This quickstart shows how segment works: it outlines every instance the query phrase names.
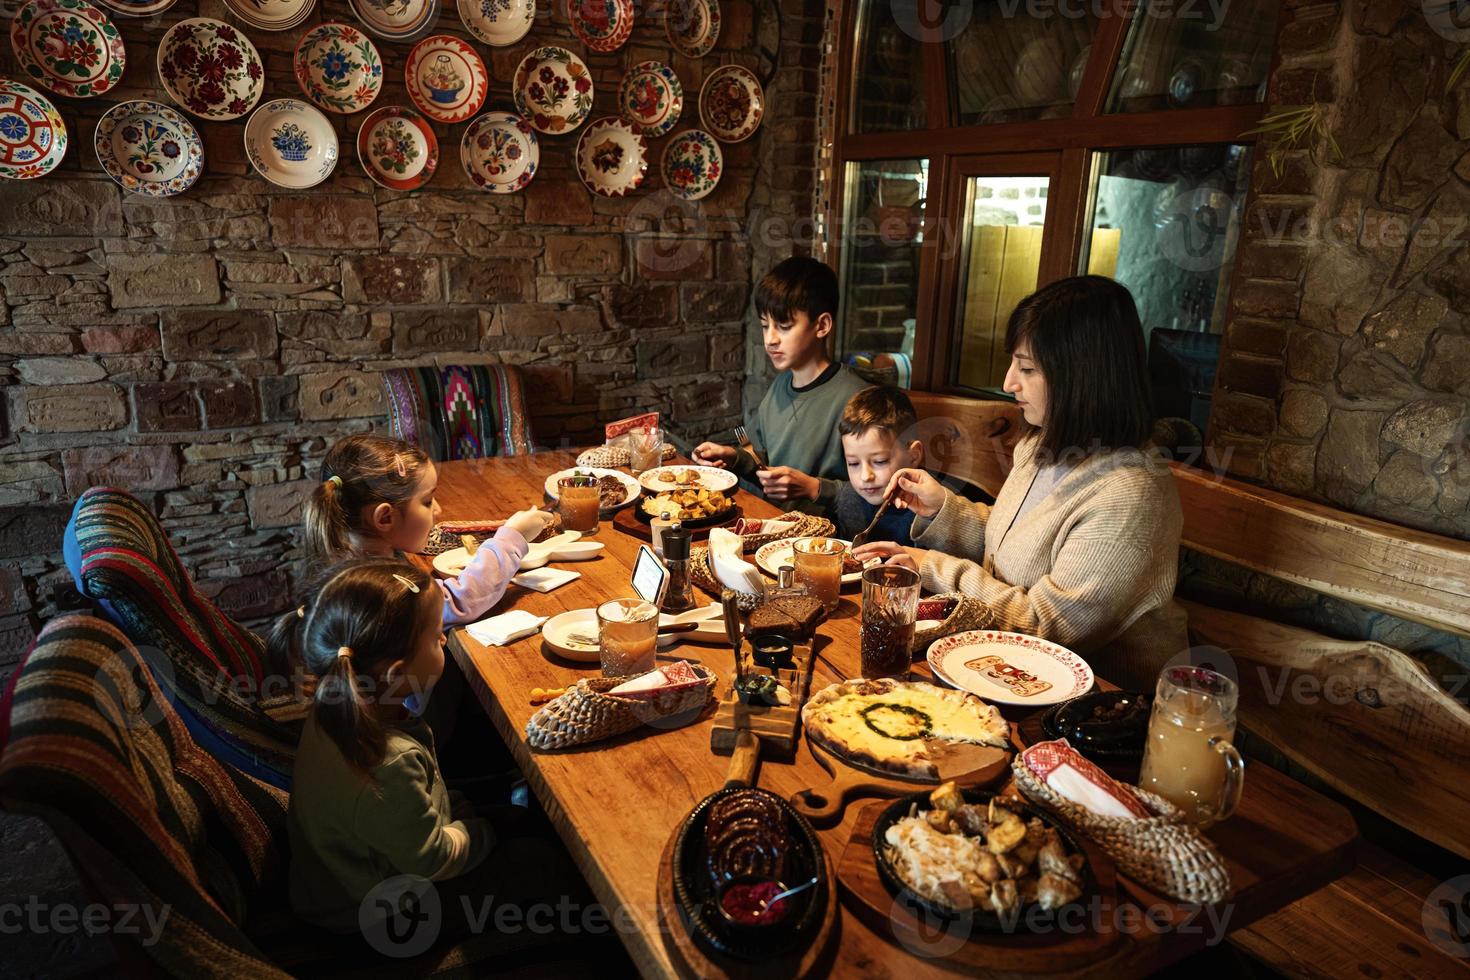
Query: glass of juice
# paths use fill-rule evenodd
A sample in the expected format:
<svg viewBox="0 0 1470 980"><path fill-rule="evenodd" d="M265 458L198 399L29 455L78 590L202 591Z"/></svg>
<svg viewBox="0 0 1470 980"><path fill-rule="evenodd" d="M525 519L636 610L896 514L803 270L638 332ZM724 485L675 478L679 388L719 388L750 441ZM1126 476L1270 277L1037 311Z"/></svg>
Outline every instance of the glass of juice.
<svg viewBox="0 0 1470 980"><path fill-rule="evenodd" d="M610 600L596 609L599 628L599 646L602 675L608 677L626 677L647 673L655 668L655 662L659 611L653 604L637 598Z"/></svg>
<svg viewBox="0 0 1470 980"><path fill-rule="evenodd" d="M585 535L595 535L599 527L599 508L600 494L597 478L590 476L570 476L558 480L559 509L564 529L578 531Z"/></svg>
<svg viewBox="0 0 1470 980"><path fill-rule="evenodd" d="M663 434L661 428L651 427L631 429L628 434L630 438L630 469L634 475L659 467L662 463Z"/></svg>
<svg viewBox="0 0 1470 980"><path fill-rule="evenodd" d="M1237 806L1243 786L1244 762L1231 740L1235 731L1238 687L1232 679L1206 668L1187 666L1166 667L1158 679L1139 785L1168 799L1183 810L1190 822L1204 827L1228 817Z"/></svg>
<svg viewBox="0 0 1470 980"><path fill-rule="evenodd" d="M920 589L920 576L911 569L899 566L878 565L862 572L862 611L860 633L860 652L861 676L865 678L905 676L910 665Z"/></svg>
<svg viewBox="0 0 1470 980"><path fill-rule="evenodd" d="M807 589L807 593L820 600L829 614L835 611L839 604L843 562L847 547L842 542L829 538L817 537L798 540L793 547L796 582Z"/></svg>

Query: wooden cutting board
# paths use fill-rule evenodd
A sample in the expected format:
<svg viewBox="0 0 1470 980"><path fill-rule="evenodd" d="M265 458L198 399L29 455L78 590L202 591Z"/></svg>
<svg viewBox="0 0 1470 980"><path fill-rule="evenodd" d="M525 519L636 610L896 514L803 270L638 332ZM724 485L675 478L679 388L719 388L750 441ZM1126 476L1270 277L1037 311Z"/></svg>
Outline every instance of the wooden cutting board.
<svg viewBox="0 0 1470 980"><path fill-rule="evenodd" d="M793 694L791 704L783 706L755 705L742 704L734 690L735 673L732 669L726 676L728 683L714 714L710 745L717 754L729 754L734 750L740 730L748 730L760 740L762 757L788 761L794 758L799 742L800 713L808 694L815 657L814 645L825 641L820 637L815 637L812 642L797 645L793 652L794 668L774 671L777 680ZM749 640L743 644L746 663L753 664Z"/></svg>

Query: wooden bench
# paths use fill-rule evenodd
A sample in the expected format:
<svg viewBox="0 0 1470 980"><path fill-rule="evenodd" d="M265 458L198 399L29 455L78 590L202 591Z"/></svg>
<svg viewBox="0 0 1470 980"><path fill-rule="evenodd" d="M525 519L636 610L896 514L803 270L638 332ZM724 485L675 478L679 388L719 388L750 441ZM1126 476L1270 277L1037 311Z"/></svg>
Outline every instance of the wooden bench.
<svg viewBox="0 0 1470 980"><path fill-rule="evenodd" d="M1186 600L1192 640L1228 651L1241 681L1240 726L1344 796L1458 858L1470 858L1470 781L1463 777L1470 754L1470 711L1441 688L1417 659L1378 642L1341 640L1237 612ZM1184 514L1183 545L1196 551L1342 600L1461 636L1470 636L1470 543L1388 524L1176 464L1174 470ZM1432 873L1364 840L1356 870L1316 893L1232 936L1238 947L1284 973L1313 977L1470 975L1470 962L1431 942L1421 921L1426 897L1455 870ZM931 467L964 476L994 493L1009 471L1017 412L1009 403L912 393L925 441L943 433L937 448L960 447L931 457Z"/></svg>

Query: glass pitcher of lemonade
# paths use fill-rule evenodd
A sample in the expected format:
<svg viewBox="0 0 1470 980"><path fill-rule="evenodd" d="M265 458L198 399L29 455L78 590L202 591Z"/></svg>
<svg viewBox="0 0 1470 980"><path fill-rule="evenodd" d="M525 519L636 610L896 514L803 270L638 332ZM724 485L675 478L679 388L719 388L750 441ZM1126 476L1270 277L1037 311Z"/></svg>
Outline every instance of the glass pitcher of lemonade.
<svg viewBox="0 0 1470 980"><path fill-rule="evenodd" d="M1237 807L1243 787L1244 761L1233 744L1239 688L1233 680L1209 669L1189 666L1166 667L1158 679L1139 785L1162 796L1182 809L1190 822L1204 827L1228 817Z"/></svg>

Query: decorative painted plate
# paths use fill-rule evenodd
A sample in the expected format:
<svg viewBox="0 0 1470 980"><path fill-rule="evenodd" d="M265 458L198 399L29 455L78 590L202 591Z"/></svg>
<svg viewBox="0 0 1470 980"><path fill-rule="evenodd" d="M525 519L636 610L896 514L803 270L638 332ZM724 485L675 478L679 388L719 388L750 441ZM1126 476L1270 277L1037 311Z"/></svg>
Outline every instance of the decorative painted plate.
<svg viewBox="0 0 1470 980"><path fill-rule="evenodd" d="M322 110L342 114L349 114L362 110L372 103L380 93L383 82L383 65L378 49L362 31L348 24L330 21L314 27L298 43L293 58L294 73L299 86L307 98Z"/></svg>
<svg viewBox="0 0 1470 980"><path fill-rule="evenodd" d="M463 24L475 37L489 45L502 47L516 44L529 32L534 22L536 10L536 0L457 0L458 11Z"/></svg>
<svg viewBox="0 0 1470 980"><path fill-rule="evenodd" d="M37 90L21 82L0 78L0 179L31 179L45 175L55 168L65 155L68 141L66 126L60 114L48 98Z"/></svg>
<svg viewBox="0 0 1470 980"><path fill-rule="evenodd" d="M578 141L575 161L579 177L590 190L603 196L621 197L643 184L648 169L645 140L632 127L617 117L608 116L597 120L584 130Z"/></svg>
<svg viewBox="0 0 1470 980"><path fill-rule="evenodd" d="M473 116L483 105L488 87L488 77L485 65L478 53L465 41L449 35L434 35L421 41L410 51L405 70L405 78L408 94L418 109L433 120L451 124L461 122Z"/></svg>
<svg viewBox="0 0 1470 980"><path fill-rule="evenodd" d="M498 194L508 194L522 190L534 178L539 162L539 142L535 131L527 120L513 113L494 110L479 117L465 131L461 144L461 160L471 181L479 188Z"/></svg>
<svg viewBox="0 0 1470 980"><path fill-rule="evenodd" d="M624 75L619 87L618 104L621 116L645 137L655 138L668 134L676 124L683 109L683 91L681 83L671 67L656 61L646 61L636 65Z"/></svg>
<svg viewBox="0 0 1470 980"><path fill-rule="evenodd" d="M164 36L158 50L157 65L165 89L179 106L206 120L230 120L246 114L260 100L264 85L262 60L251 41L236 27L208 18L191 18L175 24Z"/></svg>
<svg viewBox="0 0 1470 980"><path fill-rule="evenodd" d="M305 21L313 8L315 0L224 0L233 13L250 26L264 31L284 31L297 27Z"/></svg>
<svg viewBox="0 0 1470 980"><path fill-rule="evenodd" d="M126 60L123 38L106 13L84 0L31 0L20 11L10 28L12 47L21 66L35 82L57 94L74 98L87 98L107 92L122 78Z"/></svg>
<svg viewBox="0 0 1470 980"><path fill-rule="evenodd" d="M135 17L152 16L163 12L173 5L177 0L98 0L99 4L115 13Z"/></svg>
<svg viewBox="0 0 1470 980"><path fill-rule="evenodd" d="M1094 686L1093 669L1073 652L1055 643L1024 634L986 630L974 630L943 637L930 646L926 658L934 676L953 687L967 691L993 703L1041 706L1062 702L1086 693Z"/></svg>
<svg viewBox="0 0 1470 980"><path fill-rule="evenodd" d="M686 200L699 200L711 193L717 185L723 170L723 157L719 146L713 136L702 130L694 129L682 132L665 146L661 161L661 171L665 185L672 193Z"/></svg>
<svg viewBox="0 0 1470 980"><path fill-rule="evenodd" d="M339 151L337 136L329 119L318 109L302 101L288 98L273 100L263 105L252 114L245 127L244 139L247 157L256 170L271 183L291 189L302 189L314 186L327 178L335 167Z"/></svg>
<svg viewBox="0 0 1470 980"><path fill-rule="evenodd" d="M571 52L558 46L547 46L535 49L523 59L517 69L512 85L512 91L517 109L538 131L552 134L571 132L585 120L591 111L594 91L592 79L584 62Z"/></svg>
<svg viewBox="0 0 1470 980"><path fill-rule="evenodd" d="M427 28L434 19L438 8L438 0L348 0L354 14L372 33L389 40L404 40L412 38Z"/></svg>
<svg viewBox="0 0 1470 980"><path fill-rule="evenodd" d="M635 18L634 0L567 0L568 16L574 33L592 51L602 53L613 52L622 47L631 35Z"/></svg>
<svg viewBox="0 0 1470 980"><path fill-rule="evenodd" d="M753 73L740 65L725 65L712 72L706 79L701 89L699 104L700 116L703 126L720 140L729 143L741 142L749 138L760 125L764 114L764 100L762 87Z"/></svg>
<svg viewBox="0 0 1470 980"><path fill-rule="evenodd" d="M710 52L716 44L720 33L721 17L718 0L669 0L665 9L665 32L671 44L679 51L689 57L702 57Z"/></svg>
<svg viewBox="0 0 1470 980"><path fill-rule="evenodd" d="M200 134L184 115L160 103L137 100L114 105L99 119L94 135L94 147L103 171L125 190L155 197L169 197L183 192L196 182L203 170L204 150Z"/></svg>
<svg viewBox="0 0 1470 980"><path fill-rule="evenodd" d="M438 143L428 121L412 109L399 106L384 106L368 115L359 129L356 144L360 164L371 179L389 189L410 191L425 186L435 171L439 160Z"/></svg>

